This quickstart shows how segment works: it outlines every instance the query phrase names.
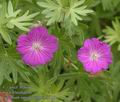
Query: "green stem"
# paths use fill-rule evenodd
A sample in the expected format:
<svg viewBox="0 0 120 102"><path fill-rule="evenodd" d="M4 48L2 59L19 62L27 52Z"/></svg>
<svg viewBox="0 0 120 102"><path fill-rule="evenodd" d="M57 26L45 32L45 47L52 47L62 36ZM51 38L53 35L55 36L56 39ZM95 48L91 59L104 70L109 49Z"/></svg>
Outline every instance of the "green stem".
<svg viewBox="0 0 120 102"><path fill-rule="evenodd" d="M75 68L76 70L80 69L73 63L71 63L71 66ZM64 59L68 64L69 62L69 60L68 59L64 57Z"/></svg>

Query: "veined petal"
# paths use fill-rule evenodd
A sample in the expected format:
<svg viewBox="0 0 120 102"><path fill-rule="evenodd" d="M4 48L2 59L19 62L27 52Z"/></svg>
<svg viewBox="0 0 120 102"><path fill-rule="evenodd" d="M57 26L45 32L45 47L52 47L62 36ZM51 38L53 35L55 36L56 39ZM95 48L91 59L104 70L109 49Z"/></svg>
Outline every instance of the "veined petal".
<svg viewBox="0 0 120 102"><path fill-rule="evenodd" d="M44 50L49 51L53 53L57 51L58 47L58 41L56 37L52 35L51 35L46 38L48 39L45 39L44 43L43 41Z"/></svg>
<svg viewBox="0 0 120 102"><path fill-rule="evenodd" d="M46 38L48 35L48 30L44 27L43 27L37 26L39 27L35 27L30 30L30 32L28 32L28 37L30 40L34 40L38 41L42 39L42 40Z"/></svg>
<svg viewBox="0 0 120 102"><path fill-rule="evenodd" d="M93 39L88 39L84 42L84 46L83 47L79 49L78 53L78 57L79 61L83 63L85 71L92 73L96 73L100 71L108 69L109 64L113 63L112 62L112 55L110 46L106 43L99 40L95 38L91 38Z"/></svg>
<svg viewBox="0 0 120 102"><path fill-rule="evenodd" d="M30 51L31 47L31 42L29 42L28 38L27 40L27 35L20 35L17 42L17 48L16 48L19 53L24 54L28 53Z"/></svg>
<svg viewBox="0 0 120 102"><path fill-rule="evenodd" d="M32 53L28 53L23 56L23 60L26 64L30 65L35 66L48 63L53 57L54 56L50 53L46 52L30 52Z"/></svg>
<svg viewBox="0 0 120 102"><path fill-rule="evenodd" d="M54 52L56 52L58 48L58 41L56 37L52 35L49 35L47 29L43 27L34 27L36 28L32 28L30 32L28 32L28 35L20 35L20 38L19 36L17 46L17 50L22 56L22 58L24 62L25 63L29 65L35 66L43 64L46 64L52 60Z"/></svg>

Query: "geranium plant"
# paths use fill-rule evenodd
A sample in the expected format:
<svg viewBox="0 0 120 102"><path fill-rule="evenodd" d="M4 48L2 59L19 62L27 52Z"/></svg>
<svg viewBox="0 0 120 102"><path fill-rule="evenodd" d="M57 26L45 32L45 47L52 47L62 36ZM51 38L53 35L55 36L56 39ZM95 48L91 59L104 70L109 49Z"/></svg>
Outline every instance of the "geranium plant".
<svg viewBox="0 0 120 102"><path fill-rule="evenodd" d="M120 51L120 9L120 0L0 0L0 102L120 102Z"/></svg>

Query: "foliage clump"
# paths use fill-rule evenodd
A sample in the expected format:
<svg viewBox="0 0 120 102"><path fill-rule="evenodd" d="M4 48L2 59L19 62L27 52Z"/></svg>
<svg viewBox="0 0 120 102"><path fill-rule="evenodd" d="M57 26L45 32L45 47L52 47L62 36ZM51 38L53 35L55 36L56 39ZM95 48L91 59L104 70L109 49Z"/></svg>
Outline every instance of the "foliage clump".
<svg viewBox="0 0 120 102"><path fill-rule="evenodd" d="M21 92L21 91L30 93L32 94L19 95L19 97L27 97L26 100L22 98L18 100L13 99L13 102L68 102L120 102L120 53L120 18L120 7L120 0L0 0L0 91L8 92L14 96L18 96L13 92ZM50 36L56 36L59 43L59 47L53 57L52 61L44 65L36 66L26 65L22 60L20 54L16 51L18 36L23 34L27 34L31 28L38 26L43 26L47 28ZM83 46L84 41L89 38L96 38L106 43L108 43L112 50L112 63L106 71L99 72L92 75L84 70L84 67L81 62L77 59L77 50ZM28 86L31 88L21 89L19 88L23 86ZM11 91L11 87L15 87L18 86L20 87Z"/></svg>

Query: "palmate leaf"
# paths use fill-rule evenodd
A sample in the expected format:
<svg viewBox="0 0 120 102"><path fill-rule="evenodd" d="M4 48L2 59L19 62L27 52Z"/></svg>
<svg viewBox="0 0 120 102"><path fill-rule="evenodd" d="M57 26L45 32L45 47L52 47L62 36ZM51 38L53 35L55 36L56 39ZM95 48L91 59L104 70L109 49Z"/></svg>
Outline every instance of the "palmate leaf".
<svg viewBox="0 0 120 102"><path fill-rule="evenodd" d="M17 51L12 50L16 48L11 47L13 48L8 48L5 50L1 45L0 47L1 52L0 55L0 85L6 80L12 82L17 83L20 78L21 77L23 79L26 81L29 81L29 77L30 73L29 73L28 69L25 68L22 63L17 57L18 56L16 52ZM19 76L20 76L20 77L17 77Z"/></svg>
<svg viewBox="0 0 120 102"><path fill-rule="evenodd" d="M36 13L30 14L29 16L29 11L25 11L27 12L25 13L21 16L18 17L17 15L22 11L20 10L18 10L14 11L13 6L11 0L9 0L8 5L7 7L7 3L6 1L2 1L0 9L1 13L0 11L0 33L2 37L7 43L11 45L12 43L8 30L8 28L13 29L14 27L15 26L24 31L28 31L28 28L27 27L33 24L30 22L34 19L33 18L39 14L38 12Z"/></svg>
<svg viewBox="0 0 120 102"><path fill-rule="evenodd" d="M35 93L31 95L33 96L29 96L34 98L31 98L33 99L27 101L31 102L37 102L35 101L40 102L64 102L61 100L63 100L72 93L69 90L69 88L64 88L64 86L65 80L59 80L58 82L52 81L52 79L50 75L50 73L46 72L45 73L45 68L43 68L43 70L42 68L38 74L39 74L39 77L33 76L30 82L28 83L24 83L22 84L29 85L30 87L30 88L24 91ZM38 96L38 98L41 98L37 100L33 97Z"/></svg>
<svg viewBox="0 0 120 102"><path fill-rule="evenodd" d="M62 5L60 0L55 0L58 2L54 2L53 0L45 0L45 2L38 2L37 4L42 7L46 9L42 11L44 12L41 13L45 14L46 18L48 18L49 19L47 23L47 25L49 25L55 22L61 22L59 21L63 20L63 15L62 8L63 10Z"/></svg>
<svg viewBox="0 0 120 102"><path fill-rule="evenodd" d="M78 25L78 20L83 20L82 18L83 16L87 16L87 14L91 13L94 11L87 9L87 7L88 6L84 5L85 0L70 0L70 5L69 3L69 1L67 5L69 5L69 6L64 5L68 0L63 2L62 0L46 0L43 2L38 2L37 4L42 7L45 8L42 13L46 16L47 19L48 17L48 21L47 24L49 25L56 22L63 22L65 20L71 21L76 25Z"/></svg>
<svg viewBox="0 0 120 102"><path fill-rule="evenodd" d="M86 0L75 1L77 0L71 0L70 9L68 13L66 14L66 18L70 17L72 22L76 25L78 25L78 20L83 20L82 16L83 17L84 16L88 16L86 15L93 12L93 10L91 10L87 9L87 8L86 4L85 6L83 5L85 1Z"/></svg>
<svg viewBox="0 0 120 102"><path fill-rule="evenodd" d="M118 19L116 17L115 21L112 21L113 28L112 28L108 26L106 27L107 28L102 31L107 35L105 36L106 40L105 41L109 43L111 44L109 45L112 45L117 42L119 42L120 44L120 23ZM119 48L118 46L118 50L120 50Z"/></svg>
<svg viewBox="0 0 120 102"><path fill-rule="evenodd" d="M94 102L91 100L94 100L96 102L100 102L98 98L102 99L100 100L106 100L102 102L107 102L107 101L110 97L107 92L108 92L108 90L112 92L111 89L112 91L111 83L112 79L111 81L106 75L101 75L97 77L93 76L95 77L90 77L87 73L81 72L82 73L74 72L72 75L72 72L70 76L70 72L69 74L68 72L69 76L64 75L64 77L63 78L62 77L63 75L58 77L61 78L62 78L62 79L61 80L63 79L64 78L68 79L65 85L65 89L67 87L69 87L71 92L74 92L73 100L69 101L70 102ZM68 102L67 100L66 102Z"/></svg>
<svg viewBox="0 0 120 102"><path fill-rule="evenodd" d="M120 0L101 0L103 7L104 10L114 10L120 2Z"/></svg>
<svg viewBox="0 0 120 102"><path fill-rule="evenodd" d="M101 0L103 7L104 10L107 10L112 9L112 4L113 6L112 1L113 0Z"/></svg>
<svg viewBox="0 0 120 102"><path fill-rule="evenodd" d="M120 71L120 66L119 68L120 64L120 61L116 62L115 62L110 70L110 76L113 80L113 95L112 93L113 98L113 102L117 102L119 95L118 93L120 93L120 89L119 85L120 79L120 73L119 75Z"/></svg>
<svg viewBox="0 0 120 102"><path fill-rule="evenodd" d="M8 7L8 14L5 16L9 19L10 19L8 23L7 22L7 27L12 29L13 27L14 29L14 25L15 26L24 31L28 31L27 25L28 26L32 25L33 24L29 21L32 21L34 17L38 15L40 13L38 12L34 13L29 15L29 10L25 12L22 16L17 17L17 15L22 11L20 10L13 11L13 6L10 0L9 0Z"/></svg>
<svg viewBox="0 0 120 102"><path fill-rule="evenodd" d="M9 44L11 45L12 43L10 36L8 32L8 30L5 25L6 24L8 20L5 18L6 10L7 3L6 2L2 2L1 4L0 11L0 33L2 37L4 40L5 41Z"/></svg>

